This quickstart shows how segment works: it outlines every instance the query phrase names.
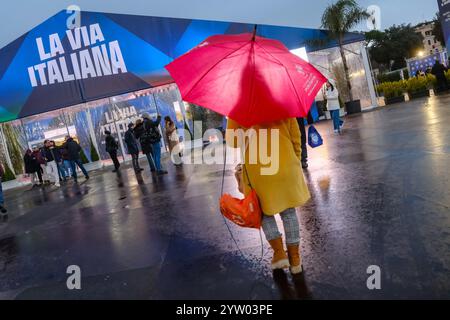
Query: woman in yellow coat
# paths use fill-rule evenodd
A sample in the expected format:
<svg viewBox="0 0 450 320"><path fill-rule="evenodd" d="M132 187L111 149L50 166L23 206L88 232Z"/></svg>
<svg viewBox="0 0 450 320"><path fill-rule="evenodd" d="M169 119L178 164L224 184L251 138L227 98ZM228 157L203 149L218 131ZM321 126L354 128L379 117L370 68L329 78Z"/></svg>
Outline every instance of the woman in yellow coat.
<svg viewBox="0 0 450 320"><path fill-rule="evenodd" d="M262 227L266 237L275 253L272 262L272 269L281 269L290 267L291 273L296 274L302 272L301 258L299 246L300 240L299 223L295 208L303 205L309 200L310 196L301 168L301 141L299 127L296 119L292 118L268 124L254 126L250 128L245 128L229 118L227 129L227 144L235 148L241 148L243 159L243 172L242 176L244 180L244 194L248 194L251 186L257 193L263 213ZM275 220L275 214L280 214L284 226L288 255L284 252L282 237Z"/></svg>

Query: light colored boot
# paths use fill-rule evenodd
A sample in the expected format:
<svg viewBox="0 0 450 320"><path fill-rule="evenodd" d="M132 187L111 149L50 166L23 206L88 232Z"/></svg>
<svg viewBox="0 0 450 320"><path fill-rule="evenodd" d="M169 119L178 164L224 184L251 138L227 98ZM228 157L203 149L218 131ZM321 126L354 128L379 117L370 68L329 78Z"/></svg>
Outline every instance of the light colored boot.
<svg viewBox="0 0 450 320"><path fill-rule="evenodd" d="M289 261L285 251L284 251L282 238L280 236L280 238L269 241L269 242L271 246L274 251L274 255L272 261L272 265L271 263L272 270L288 268L289 266Z"/></svg>
<svg viewBox="0 0 450 320"><path fill-rule="evenodd" d="M296 245L287 245L289 260L290 266L290 270L292 274L297 274L302 273L303 269L302 268L302 263L299 249L299 245L298 244Z"/></svg>

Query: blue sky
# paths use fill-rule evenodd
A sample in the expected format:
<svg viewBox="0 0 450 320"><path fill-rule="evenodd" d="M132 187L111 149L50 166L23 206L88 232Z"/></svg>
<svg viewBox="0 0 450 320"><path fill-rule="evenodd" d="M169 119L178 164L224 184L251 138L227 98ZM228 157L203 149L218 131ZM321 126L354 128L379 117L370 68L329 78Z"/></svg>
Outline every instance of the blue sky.
<svg viewBox="0 0 450 320"><path fill-rule="evenodd" d="M320 18L324 8L333 0L193 0L65 0L16 0L12 1L2 1L2 7L0 11L0 47L4 46L46 19L71 4L79 5L82 10L172 17L216 20L268 24L316 28L320 26ZM381 10L381 22L383 28L396 24L407 23L416 23L432 19L438 10L437 0L358 0L361 6L378 5Z"/></svg>

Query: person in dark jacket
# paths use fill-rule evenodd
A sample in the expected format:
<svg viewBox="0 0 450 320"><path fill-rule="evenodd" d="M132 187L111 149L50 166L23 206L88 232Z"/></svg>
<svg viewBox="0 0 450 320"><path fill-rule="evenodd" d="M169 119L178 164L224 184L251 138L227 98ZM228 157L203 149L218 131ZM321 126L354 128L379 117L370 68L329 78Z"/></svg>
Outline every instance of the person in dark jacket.
<svg viewBox="0 0 450 320"><path fill-rule="evenodd" d="M4 206L4 198L2 186L2 181L4 174L4 170L2 165L0 163L0 212L4 214L7 213L7 209Z"/></svg>
<svg viewBox="0 0 450 320"><path fill-rule="evenodd" d="M112 136L110 131L106 130L105 133L106 137L105 140L105 144L106 150L109 154L113 162L115 168L112 172L116 172L118 171L120 167L120 163L117 157L117 151L119 147L114 137Z"/></svg>
<svg viewBox="0 0 450 320"><path fill-rule="evenodd" d="M60 182L64 181L65 183L67 179L67 176L65 168L63 163L62 152L62 148L57 146L55 142L54 140L50 141L52 147L53 147L55 159L57 166L59 177Z"/></svg>
<svg viewBox="0 0 450 320"><path fill-rule="evenodd" d="M60 179L58 171L57 160L57 152L50 140L45 140L44 142L43 155L46 162L47 173L54 181L55 186L60 187Z"/></svg>
<svg viewBox="0 0 450 320"><path fill-rule="evenodd" d="M77 182L77 177L76 166L78 166L81 170L85 176L86 180L90 178L87 172L82 163L80 155L81 148L79 144L71 137L67 135L66 140L64 146L67 150L67 155L69 159L71 167L72 175L73 179L74 177L75 182Z"/></svg>
<svg viewBox="0 0 450 320"><path fill-rule="evenodd" d="M42 169L34 153L29 149L25 153L24 157L25 173L31 175L31 181L33 185L33 187L44 184L43 183L42 174ZM36 174L39 180L39 184L36 184Z"/></svg>
<svg viewBox="0 0 450 320"><path fill-rule="evenodd" d="M139 163L139 148L138 143L133 130L134 126L133 122L128 125L128 129L125 134L124 139L127 149L128 154L130 154L132 158L132 164L135 171L137 173L141 172L143 169L140 168Z"/></svg>
<svg viewBox="0 0 450 320"><path fill-rule="evenodd" d="M301 164L303 169L307 169L308 167L308 160L307 145L307 141L305 125L305 119L303 118L297 118L297 121L300 129L301 139Z"/></svg>
<svg viewBox="0 0 450 320"><path fill-rule="evenodd" d="M41 168L41 172L43 179L44 183L47 183L48 181L48 177L46 167L46 162L43 155L42 149L37 147L38 146L34 146L33 149L33 156L35 157Z"/></svg>
<svg viewBox="0 0 450 320"><path fill-rule="evenodd" d="M146 156L149 163L150 168L152 172L155 172L156 170L153 154L153 150L152 145L147 135L143 134L145 133L143 121L140 119L138 119L135 126L134 131L135 136L137 140L139 140L141 147L142 153Z"/></svg>
<svg viewBox="0 0 450 320"><path fill-rule="evenodd" d="M448 89L448 84L445 72L447 71L446 67L438 60L436 60L436 61L432 69L431 68L431 73L436 77L438 90L440 92L444 91Z"/></svg>
<svg viewBox="0 0 450 320"><path fill-rule="evenodd" d="M154 161L157 172L158 175L167 174L168 172L162 169L161 162L161 139L162 137L159 130L159 127L162 119L160 115L158 115L156 121L153 121L148 113L143 115L144 121L143 120L144 132L144 136L147 136L152 148L153 156Z"/></svg>
<svg viewBox="0 0 450 320"><path fill-rule="evenodd" d="M71 163L69 158L68 151L63 145L60 149L61 153L63 168L64 169L66 178L68 178L72 175L71 172Z"/></svg>

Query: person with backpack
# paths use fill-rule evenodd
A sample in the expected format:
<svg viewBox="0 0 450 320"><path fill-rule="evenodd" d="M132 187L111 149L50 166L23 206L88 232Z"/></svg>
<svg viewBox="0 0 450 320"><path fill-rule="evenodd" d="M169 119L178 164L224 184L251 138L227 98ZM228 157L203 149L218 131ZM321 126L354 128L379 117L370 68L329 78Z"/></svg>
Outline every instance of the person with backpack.
<svg viewBox="0 0 450 320"><path fill-rule="evenodd" d="M63 145L60 149L62 160L62 166L65 173L66 180L71 176L72 176L70 159L69 158L68 151Z"/></svg>
<svg viewBox="0 0 450 320"><path fill-rule="evenodd" d="M119 147L114 137L112 136L110 131L106 130L105 133L106 137L105 140L105 144L106 150L109 154L113 162L115 169L111 172L118 172L118 171L120 167L120 163L117 157L117 151Z"/></svg>
<svg viewBox="0 0 450 320"><path fill-rule="evenodd" d="M4 214L8 213L7 212L7 210L4 206L4 198L2 186L2 181L4 174L5 173L2 165L0 163L0 212Z"/></svg>
<svg viewBox="0 0 450 320"><path fill-rule="evenodd" d="M146 156L150 166L151 172L155 172L156 170L155 164L153 156L153 150L151 142L147 135L144 135L145 130L144 129L144 125L142 119L138 119L136 122L133 132L134 132L135 137L139 142L141 146L142 153Z"/></svg>
<svg viewBox="0 0 450 320"><path fill-rule="evenodd" d="M86 169L85 169L80 156L81 148L79 144L71 137L67 135L66 140L66 141L63 147L67 149L67 155L70 162L71 169L72 173L72 177L73 177L75 182L77 182L77 177L76 166L78 166L82 171L87 181L90 178Z"/></svg>
<svg viewBox="0 0 450 320"><path fill-rule="evenodd" d="M148 113L145 113L143 116L144 136L147 136L148 141L151 143L153 156L157 173L159 175L167 174L168 172L162 169L161 162L161 142L162 136L159 129L160 124L162 119L161 115L158 115L156 121L153 121Z"/></svg>

